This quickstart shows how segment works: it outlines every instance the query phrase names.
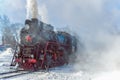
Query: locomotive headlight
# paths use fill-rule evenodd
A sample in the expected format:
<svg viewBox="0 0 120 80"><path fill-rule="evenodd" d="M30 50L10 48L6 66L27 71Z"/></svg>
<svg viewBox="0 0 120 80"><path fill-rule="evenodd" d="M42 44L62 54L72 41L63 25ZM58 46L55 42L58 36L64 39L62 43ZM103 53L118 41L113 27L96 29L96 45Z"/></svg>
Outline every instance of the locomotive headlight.
<svg viewBox="0 0 120 80"><path fill-rule="evenodd" d="M23 60L23 63L25 63L25 60Z"/></svg>
<svg viewBox="0 0 120 80"><path fill-rule="evenodd" d="M31 55L31 58L34 58L34 55Z"/></svg>
<svg viewBox="0 0 120 80"><path fill-rule="evenodd" d="M26 31L27 30L31 27L27 24L25 26Z"/></svg>

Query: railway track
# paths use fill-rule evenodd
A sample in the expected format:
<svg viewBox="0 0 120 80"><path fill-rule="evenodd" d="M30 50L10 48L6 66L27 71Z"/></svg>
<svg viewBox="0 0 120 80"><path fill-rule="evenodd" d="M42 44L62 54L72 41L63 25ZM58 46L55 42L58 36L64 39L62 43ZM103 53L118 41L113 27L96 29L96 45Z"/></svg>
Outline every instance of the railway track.
<svg viewBox="0 0 120 80"><path fill-rule="evenodd" d="M0 80L7 79L20 76L22 75L29 74L37 72L40 72L38 71L29 71L19 70L17 71L13 71L2 73L0 73ZM41 71L41 73L42 73L42 72Z"/></svg>
<svg viewBox="0 0 120 80"><path fill-rule="evenodd" d="M24 70L14 70L16 71L12 71L0 73L0 77L2 75L13 73L22 71Z"/></svg>
<svg viewBox="0 0 120 80"><path fill-rule="evenodd" d="M30 73L31 72L25 71L19 70L21 71L17 70L19 71L14 71L2 73L0 73L0 80L3 79L5 79L15 77L21 75Z"/></svg>

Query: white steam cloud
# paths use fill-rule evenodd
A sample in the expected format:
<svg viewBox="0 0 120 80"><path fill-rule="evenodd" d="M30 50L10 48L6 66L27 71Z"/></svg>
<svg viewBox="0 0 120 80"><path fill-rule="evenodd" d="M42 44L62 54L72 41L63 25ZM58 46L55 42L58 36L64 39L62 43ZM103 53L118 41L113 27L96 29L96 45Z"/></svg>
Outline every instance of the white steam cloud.
<svg viewBox="0 0 120 80"><path fill-rule="evenodd" d="M39 15L40 20L46 23L48 23L48 12L47 8L45 4L42 4L38 7L39 11L38 9Z"/></svg>
<svg viewBox="0 0 120 80"><path fill-rule="evenodd" d="M32 18L38 18L38 9L37 0L27 0L27 19Z"/></svg>
<svg viewBox="0 0 120 80"><path fill-rule="evenodd" d="M78 37L80 42L79 45L78 43L79 47L77 54L77 58L76 62L75 69L82 70L80 69L93 71L112 70L116 70L120 69L120 57L119 59L120 53L120 34L119 36L120 29L118 29L120 25L119 22L118 24L120 17L120 13L119 15L120 9L115 5L120 3L118 0L113 1L107 0L85 0L86 1L80 0L69 0L71 1L65 0L67 1L61 0L62 1L51 0L54 2L49 1L48 4L50 9L47 10L54 10L53 16L54 15L58 21L59 20L60 20L70 25L69 28L71 28L71 31L76 32L79 37ZM54 6L54 7L52 6L53 4ZM60 22L59 23L60 25Z"/></svg>

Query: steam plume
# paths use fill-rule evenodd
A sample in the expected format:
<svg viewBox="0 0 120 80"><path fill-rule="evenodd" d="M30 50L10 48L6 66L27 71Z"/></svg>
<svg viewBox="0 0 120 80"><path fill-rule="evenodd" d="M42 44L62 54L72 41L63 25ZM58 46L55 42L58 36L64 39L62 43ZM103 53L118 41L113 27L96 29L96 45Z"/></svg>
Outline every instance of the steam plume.
<svg viewBox="0 0 120 80"><path fill-rule="evenodd" d="M38 9L37 0L27 0L27 19L32 18L37 18L38 16Z"/></svg>

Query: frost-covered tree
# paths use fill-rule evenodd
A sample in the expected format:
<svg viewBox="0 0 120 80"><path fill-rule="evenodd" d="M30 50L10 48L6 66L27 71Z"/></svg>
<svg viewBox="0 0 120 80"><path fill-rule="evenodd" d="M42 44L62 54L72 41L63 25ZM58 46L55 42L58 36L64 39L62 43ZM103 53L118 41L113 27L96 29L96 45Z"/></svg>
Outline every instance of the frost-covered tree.
<svg viewBox="0 0 120 80"><path fill-rule="evenodd" d="M1 16L0 17L0 24L2 36L3 36L2 39L3 43L2 41L3 44L8 44L13 46L14 44L15 46L16 41L14 35L13 35L11 26L9 18L5 15Z"/></svg>

